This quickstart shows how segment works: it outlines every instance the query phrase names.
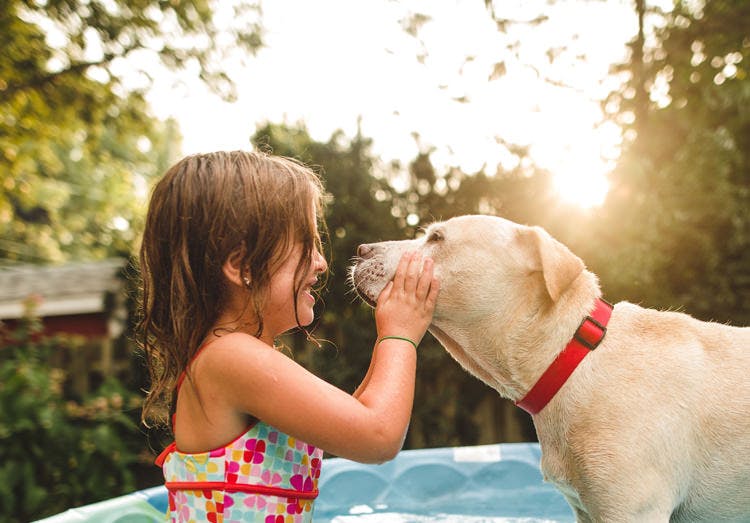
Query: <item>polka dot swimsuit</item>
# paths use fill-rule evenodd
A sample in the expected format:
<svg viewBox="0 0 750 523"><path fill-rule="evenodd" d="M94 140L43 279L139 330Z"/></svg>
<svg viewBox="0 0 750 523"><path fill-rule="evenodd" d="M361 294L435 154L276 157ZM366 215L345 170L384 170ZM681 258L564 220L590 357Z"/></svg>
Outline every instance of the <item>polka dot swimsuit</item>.
<svg viewBox="0 0 750 523"><path fill-rule="evenodd" d="M312 523L313 503L318 493L317 487L323 451L287 435L262 422L257 422L238 438L226 446L209 452L192 454L179 452L173 445L164 450L163 469L169 496L169 520L174 523L204 522L301 523Z"/></svg>

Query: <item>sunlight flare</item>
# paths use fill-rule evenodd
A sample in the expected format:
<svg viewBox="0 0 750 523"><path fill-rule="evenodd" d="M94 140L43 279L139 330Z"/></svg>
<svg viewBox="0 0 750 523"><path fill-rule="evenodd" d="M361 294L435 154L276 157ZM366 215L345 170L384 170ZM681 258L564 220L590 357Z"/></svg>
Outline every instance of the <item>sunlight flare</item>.
<svg viewBox="0 0 750 523"><path fill-rule="evenodd" d="M602 165L593 164L586 165L582 163L578 165L569 165L553 174L553 183L560 198L567 203L574 204L585 209L601 206L605 200L610 187L607 177Z"/></svg>
<svg viewBox="0 0 750 523"><path fill-rule="evenodd" d="M577 127L569 124L570 120L560 119L555 134L548 136L558 140L559 145L555 147L551 142L547 142L547 147L543 154L542 166L552 174L552 182L559 197L564 203L572 204L584 209L589 209L603 205L610 189L609 174L615 166L620 153L621 141L621 130L613 124L607 124L591 127L583 126Z"/></svg>

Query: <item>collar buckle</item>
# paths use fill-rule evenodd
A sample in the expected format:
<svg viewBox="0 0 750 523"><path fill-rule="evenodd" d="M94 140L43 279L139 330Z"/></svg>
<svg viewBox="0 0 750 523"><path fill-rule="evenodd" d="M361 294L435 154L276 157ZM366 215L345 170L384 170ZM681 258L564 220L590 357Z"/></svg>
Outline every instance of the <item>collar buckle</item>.
<svg viewBox="0 0 750 523"><path fill-rule="evenodd" d="M591 316L586 316L577 329L573 337L578 342L588 349L592 351L596 349L606 335L607 328Z"/></svg>

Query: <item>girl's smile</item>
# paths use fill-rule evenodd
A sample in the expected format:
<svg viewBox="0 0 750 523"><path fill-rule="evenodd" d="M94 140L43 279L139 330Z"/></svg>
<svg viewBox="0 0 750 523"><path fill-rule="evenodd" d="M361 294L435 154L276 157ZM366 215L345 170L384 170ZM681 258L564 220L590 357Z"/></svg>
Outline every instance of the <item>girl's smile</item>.
<svg viewBox="0 0 750 523"><path fill-rule="evenodd" d="M323 256L316 249L312 253L312 257L308 273L302 281L302 285L295 297L294 290L296 286L295 274L302 255L302 245L297 243L276 272L271 276L269 299L264 318L265 332L274 337L297 326L297 320L300 326L306 326L313 322L314 316L313 308L315 303L315 298L312 290L318 282L318 274L325 272L327 268L327 264Z"/></svg>

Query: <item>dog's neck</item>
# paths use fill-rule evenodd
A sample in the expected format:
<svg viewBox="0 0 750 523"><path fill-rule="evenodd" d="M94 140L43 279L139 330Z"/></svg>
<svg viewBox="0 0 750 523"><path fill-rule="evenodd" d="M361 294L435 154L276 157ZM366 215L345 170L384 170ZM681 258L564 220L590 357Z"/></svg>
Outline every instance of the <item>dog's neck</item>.
<svg viewBox="0 0 750 523"><path fill-rule="evenodd" d="M488 312L492 319L483 318L475 324L456 325L447 320L435 322L430 331L454 358L469 372L507 398L517 401L525 395L555 358L565 347L581 321L590 311L601 293L596 276L585 269L566 292L554 303L542 295L529 300L519 311Z"/></svg>
<svg viewBox="0 0 750 523"><path fill-rule="evenodd" d="M573 337L539 378L534 385L516 405L533 415L538 413L546 406L562 387L578 366L602 341L606 333L606 328L613 309L612 305L601 299L596 299L594 307L581 323Z"/></svg>
<svg viewBox="0 0 750 523"><path fill-rule="evenodd" d="M511 350L505 350L509 360L508 366L512 373L509 377L513 387L513 395L510 399L516 401L523 397L569 342L584 317L588 316L601 292L597 277L591 272L584 270L566 292L562 294L556 302L547 301L509 330L509 335L504 341Z"/></svg>

